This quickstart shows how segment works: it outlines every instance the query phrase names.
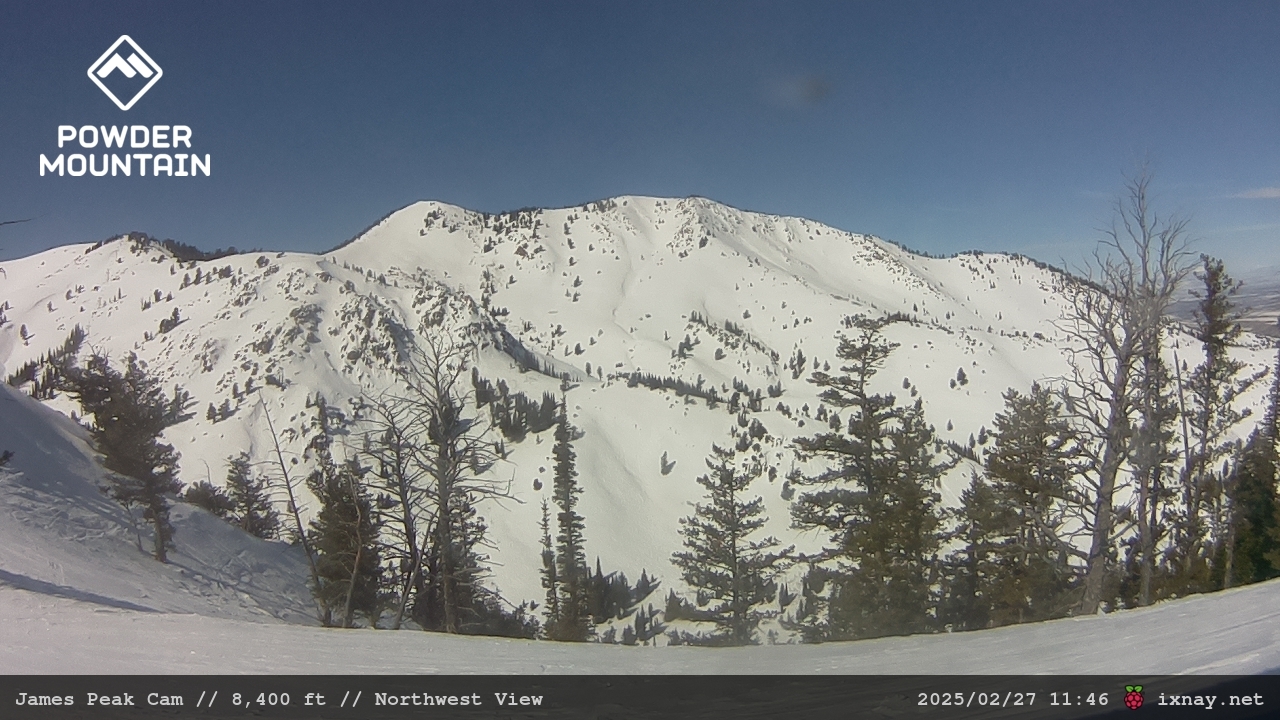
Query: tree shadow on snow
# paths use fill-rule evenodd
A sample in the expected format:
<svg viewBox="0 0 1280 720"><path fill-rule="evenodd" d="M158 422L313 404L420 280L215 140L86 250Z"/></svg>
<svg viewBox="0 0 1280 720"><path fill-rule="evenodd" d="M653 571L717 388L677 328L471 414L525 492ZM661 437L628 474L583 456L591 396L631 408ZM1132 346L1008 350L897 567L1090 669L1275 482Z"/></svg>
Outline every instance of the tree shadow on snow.
<svg viewBox="0 0 1280 720"><path fill-rule="evenodd" d="M65 586L58 585L0 569L0 583L8 585L22 590L121 609L155 613L159 611L152 608L113 598Z"/></svg>

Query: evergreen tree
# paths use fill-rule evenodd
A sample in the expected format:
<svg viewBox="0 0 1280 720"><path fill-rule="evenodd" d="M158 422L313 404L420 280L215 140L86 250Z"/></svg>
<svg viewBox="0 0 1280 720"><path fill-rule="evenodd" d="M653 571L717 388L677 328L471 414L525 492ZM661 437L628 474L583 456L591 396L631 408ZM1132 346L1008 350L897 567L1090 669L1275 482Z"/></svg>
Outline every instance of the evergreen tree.
<svg viewBox="0 0 1280 720"><path fill-rule="evenodd" d="M791 481L797 486L819 488L801 495L791 508L795 528L827 530L829 545L813 563L805 604L796 614L811 618L798 626L807 639L843 639L928 631L933 625L930 612L934 604L935 565L942 538L937 481L951 464L936 461L935 449L938 443L932 427L924 422L922 404L897 409L894 396L871 393L869 384L896 346L880 335L889 320L860 317L850 318L849 325L860 332L856 339L841 337L837 351L843 375L816 372L810 381L824 388L820 396L826 404L848 413L847 426L842 427L833 414L830 432L796 440L798 455L804 460L823 458L830 466L815 475L792 474Z"/></svg>
<svg viewBox="0 0 1280 720"><path fill-rule="evenodd" d="M890 474L865 485L855 509L852 532L844 553L852 563L835 580L828 620L840 636L862 637L927 632L935 627L929 612L938 604L933 588L937 581L936 567L942 542L940 496L936 489L950 462L938 462L934 451L935 439L933 428L924 422L922 404L919 400L913 405L899 410L897 426L889 429L893 463Z"/></svg>
<svg viewBox="0 0 1280 720"><path fill-rule="evenodd" d="M371 499L364 484L365 468L360 467L354 458L339 466L320 469L308 479L308 485L320 504L319 512L311 524L312 541L317 553L317 567L320 583L317 594L322 603L341 627L352 627L357 611L368 617L371 626L376 624L379 603L381 572L377 537L378 531Z"/></svg>
<svg viewBox="0 0 1280 720"><path fill-rule="evenodd" d="M976 478L963 496L956 536L966 544L948 561L947 624L968 629L1042 620L1065 615L1077 599L1073 589L1086 554L1074 545L1076 535L1068 528L1083 500L1072 484L1082 461L1077 437L1052 391L1035 383L1026 395L1011 389L1004 395L1005 409L995 417L992 447L985 458L986 481Z"/></svg>
<svg viewBox="0 0 1280 720"><path fill-rule="evenodd" d="M775 579L794 547L772 552L781 543L772 536L756 540L750 539L766 522L762 497L746 498L750 484L764 473L764 464L759 452L751 452L751 437L735 431L735 447L725 448L715 445L705 463L710 471L696 480L705 490L706 504L696 503L694 515L679 520L686 550L673 554L673 563L679 568L686 583L697 591L697 605L707 610L721 637L731 644L742 645L753 643L758 624L765 615L759 608L775 599L777 590ZM739 453L751 453L741 463L737 457Z"/></svg>
<svg viewBox="0 0 1280 720"><path fill-rule="evenodd" d="M587 578L591 575L585 559L584 538L585 520L575 509L582 491L577 482L576 457L572 447L573 428L568 421L564 402L562 400L556 427L553 451L555 475L553 489L553 499L559 511L557 515L558 530L555 549L556 578L559 589L558 622L550 629L549 636L555 640L584 641L590 637L591 629L589 614Z"/></svg>
<svg viewBox="0 0 1280 720"><path fill-rule="evenodd" d="M541 579L545 592L544 628L545 634L549 640L559 626L561 616L560 609L560 586L557 568L555 547L551 533L550 512L547 500L542 499L540 527L542 534L541 544L543 549L541 553L542 564Z"/></svg>
<svg viewBox="0 0 1280 720"><path fill-rule="evenodd" d="M1202 271L1197 275L1204 287L1196 293L1194 335L1202 344L1204 359L1183 382L1181 367L1176 368L1183 413L1182 438L1184 461L1178 477L1179 507L1169 513L1168 521L1172 528L1172 546L1166 554L1165 595L1183 595L1222 587L1233 546L1229 539L1232 512L1226 488L1227 478L1220 468L1238 451L1233 430L1248 414L1235 407L1237 398L1261 379L1261 375L1240 376L1246 365L1230 357L1229 348L1237 342L1242 330L1239 323L1241 316L1235 299L1242 284L1228 276L1222 261L1201 255Z"/></svg>
<svg viewBox="0 0 1280 720"><path fill-rule="evenodd" d="M1231 526L1229 535L1232 545L1229 566L1224 569L1224 585L1229 586L1259 582L1280 576L1280 483L1280 358L1278 358L1263 420L1252 434L1241 453L1228 484L1231 502Z"/></svg>
<svg viewBox="0 0 1280 720"><path fill-rule="evenodd" d="M307 486L321 505L309 528L311 545L315 549L318 584L313 590L324 611L324 624L352 628L355 612L365 613L372 625L376 624L381 576L377 522L364 478L366 470L353 458L339 466L331 455L332 434L330 409L322 395L315 398L317 432L307 448L315 457L315 467L306 480Z"/></svg>
<svg viewBox="0 0 1280 720"><path fill-rule="evenodd" d="M615 620L622 620L632 616L639 611L641 603L651 595L660 585L660 581L650 577L643 570L640 578L633 588L624 573L618 571L603 573L601 559L597 557L595 573L588 578L588 604L589 614L595 624L599 625ZM639 641L644 642L644 635L648 633L656 634L662 632L662 623L648 622L643 629L647 631L640 634ZM613 642L610 633L606 633L602 639L606 642Z"/></svg>
<svg viewBox="0 0 1280 720"><path fill-rule="evenodd" d="M958 523L952 537L963 542L963 546L948 557L942 580L943 601L939 611L939 622L942 627L951 630L969 630L986 628L995 624L994 609L999 595L995 580L1001 576L1000 552L1010 541L1009 528L1013 525L1012 508L1007 507L991 486L975 473L968 488L961 494L961 505L954 513Z"/></svg>
<svg viewBox="0 0 1280 720"><path fill-rule="evenodd" d="M1137 419L1130 462L1136 491L1135 521L1137 533L1126 541L1125 571L1121 578L1121 603L1129 607L1150 605L1161 591L1157 584L1164 585L1164 577L1158 577L1157 549L1166 539L1168 532L1167 516L1173 511L1168 506L1176 495L1174 464L1179 455L1174 445L1179 412L1169 368L1161 356L1162 326L1155 329L1142 352L1136 392Z"/></svg>
<svg viewBox="0 0 1280 720"><path fill-rule="evenodd" d="M98 450L105 455L104 466L115 473L109 480L108 492L132 513L132 506L143 507L143 517L153 528L153 555L159 562L167 562L167 552L172 544L173 529L169 519L169 499L182 488L177 476L179 455L172 446L158 441L164 430L191 417L186 411L190 403L189 395L177 387L172 398L167 397L157 380L146 371L135 355L130 354L124 374L111 367L105 355L95 354L81 367L69 367L63 380L69 395L79 400L85 416L92 415L94 419L89 428Z"/></svg>
<svg viewBox="0 0 1280 720"><path fill-rule="evenodd" d="M278 538L280 531L280 517L269 497L266 479L253 473L248 452L242 452L228 458L228 471L226 481L227 493L232 504L231 512L237 525L246 532L260 538L267 539Z"/></svg>
<svg viewBox="0 0 1280 720"><path fill-rule="evenodd" d="M502 611L498 598L481 583L487 575L486 563L489 557L481 552L488 526L476 509L474 495L455 495L448 509L447 520L436 524L449 528L449 535L437 530L426 551L427 586L415 609L425 629L466 634L485 634L494 622L501 624L503 619L494 615ZM450 629L451 616L456 624Z"/></svg>
<svg viewBox="0 0 1280 720"><path fill-rule="evenodd" d="M801 494L791 507L793 527L806 530L817 529L828 531L828 548L812 562L795 618L797 628L808 641L844 636L832 627L826 612L831 593L823 593L828 579L852 573L845 558L858 552L857 530L863 520L854 521L868 495L865 489L881 484L881 479L892 475L892 462L888 445L888 429L893 417L894 396L872 393L868 384L898 345L885 340L880 333L886 322L858 316L852 319L852 327L859 331L858 338L840 337L836 355L848 364L840 366L841 375L831 375L824 371L815 371L809 381L821 388L820 420L827 405L836 409L827 416L830 431L794 440L800 460L822 459L829 465L815 476L794 472L788 477L793 486L818 488ZM841 410L848 413L847 430L838 417ZM838 569L830 567L836 563L844 566Z"/></svg>
<svg viewBox="0 0 1280 720"><path fill-rule="evenodd" d="M186 502L204 509L219 518L226 519L234 509L234 504L230 497L221 489L207 481L199 481L186 489L181 499Z"/></svg>
<svg viewBox="0 0 1280 720"><path fill-rule="evenodd" d="M1231 501L1230 536L1232 544L1231 564L1224 569L1224 587L1249 584L1280 577L1280 535L1280 503L1277 499L1277 457L1275 445L1262 431L1254 433L1246 444L1230 477L1228 485Z"/></svg>

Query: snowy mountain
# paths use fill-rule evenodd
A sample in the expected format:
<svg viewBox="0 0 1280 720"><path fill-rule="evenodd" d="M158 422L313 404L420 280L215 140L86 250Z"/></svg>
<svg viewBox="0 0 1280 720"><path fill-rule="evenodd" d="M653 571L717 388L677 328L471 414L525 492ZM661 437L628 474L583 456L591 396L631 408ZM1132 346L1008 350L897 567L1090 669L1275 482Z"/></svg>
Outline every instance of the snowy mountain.
<svg viewBox="0 0 1280 720"><path fill-rule="evenodd" d="M670 556L680 545L678 520L702 494L695 480L713 443L725 443L742 409L765 428L764 451L779 473L755 486L771 517L765 530L804 551L818 549L823 538L789 529L787 471L794 466L792 440L824 428L810 372L836 362L835 346L849 316L897 314L885 334L898 345L875 389L920 400L942 439L967 445L1002 407L1002 392L1066 374L1063 340L1053 325L1064 309L1063 287L1076 280L1024 257L978 253L930 259L873 237L840 231L811 221L741 211L704 199L621 197L572 208L487 215L436 202L423 202L398 210L340 249L321 254L253 253L186 262L158 245L133 238L59 248L1 265L7 322L0 331L0 362L11 372L60 345L77 324L87 332L87 345L118 359L133 351L169 387L178 384L196 399L196 417L171 429L165 438L180 451L182 480L221 482L229 456L246 449L257 462L269 460L268 412L299 473L305 468L316 392L346 415L338 456L360 441L349 400L393 387L392 367L408 346L430 333L465 335L481 344L475 367L481 378L537 401L546 393L564 397L582 438L576 442L588 554L634 579L644 570L679 589ZM511 500L480 507L490 527L493 582L511 600L540 598L538 508L550 491L550 431L506 442L507 458L491 472L510 485ZM1274 357L1265 341L1252 337L1238 355L1256 371ZM954 504L969 475L962 463L943 487L944 501ZM1199 346L1185 335L1167 348L1189 363L1198 362ZM196 531L180 524L175 540L179 551L193 552ZM69 414L75 404L61 396L48 404ZM1244 402L1258 403L1261 387Z"/></svg>

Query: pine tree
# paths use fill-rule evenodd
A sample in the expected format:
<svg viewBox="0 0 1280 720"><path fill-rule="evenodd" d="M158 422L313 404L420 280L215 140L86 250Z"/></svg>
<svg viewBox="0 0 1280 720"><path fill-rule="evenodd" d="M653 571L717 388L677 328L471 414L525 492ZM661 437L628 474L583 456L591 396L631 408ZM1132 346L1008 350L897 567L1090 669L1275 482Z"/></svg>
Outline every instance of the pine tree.
<svg viewBox="0 0 1280 720"><path fill-rule="evenodd" d="M1228 484L1231 503L1230 538L1232 549L1229 566L1224 569L1224 586L1243 585L1280 577L1280 437L1280 359L1278 359L1268 398L1268 405L1263 419L1242 450Z"/></svg>
<svg viewBox="0 0 1280 720"><path fill-rule="evenodd" d="M555 433L555 443L552 453L555 460L554 472L553 499L558 509L555 557L557 582L559 588L558 621L548 634L553 640L584 641L590 637L591 631L588 603L587 579L590 573L585 557L584 538L585 520L575 509L582 490L577 482L576 455L572 447L574 429L568 421L564 402L562 400Z"/></svg>
<svg viewBox="0 0 1280 720"><path fill-rule="evenodd" d="M234 504L230 497L221 489L207 481L199 481L186 489L182 497L183 501L202 508L217 517L226 519L234 509Z"/></svg>
<svg viewBox="0 0 1280 720"><path fill-rule="evenodd" d="M1231 564L1224 569L1223 586L1228 587L1249 584L1280 577L1280 565L1274 563L1280 553L1280 502L1277 498L1277 456L1275 446L1265 432L1254 432L1246 444L1228 482L1231 503L1230 538L1232 543Z"/></svg>
<svg viewBox="0 0 1280 720"><path fill-rule="evenodd" d="M1225 566L1234 550L1229 539L1232 511L1226 490L1227 478L1220 469L1237 451L1233 430L1247 415L1235 407L1237 398L1260 380L1261 374L1241 377L1245 364L1229 356L1229 348L1236 343L1242 331L1239 322L1241 315L1235 299L1242 284L1228 276L1222 262L1207 256L1201 256L1202 271L1197 275L1204 287L1197 293L1193 334L1201 343L1205 359L1183 380L1181 367L1176 368L1183 419L1182 440L1184 461L1178 477L1179 507L1168 514L1173 536L1166 560L1166 595L1183 595L1221 587L1227 574Z"/></svg>
<svg viewBox="0 0 1280 720"><path fill-rule="evenodd" d="M1004 395L1005 409L995 416L992 446L985 459L986 481L976 478L962 498L956 537L966 544L948 560L948 623L971 629L1064 616L1078 598L1074 589L1086 554L1075 546L1072 520L1083 499L1073 485L1082 461L1076 435L1051 390L1034 383L1026 395L1011 389Z"/></svg>
<svg viewBox="0 0 1280 720"><path fill-rule="evenodd" d="M448 509L447 520L443 524L449 528L449 543L443 542L444 532L438 532L426 550L427 586L415 609L425 629L466 634L486 634L493 623L501 624L503 620L497 597L483 586L487 571L488 556L480 551L489 527L475 507L474 497L468 494L455 496ZM456 625L449 625L451 616Z"/></svg>
<svg viewBox="0 0 1280 720"><path fill-rule="evenodd" d="M791 508L795 528L828 530L828 547L814 560L803 612L811 619L800 628L807 640L842 639L927 631L932 625L934 570L942 537L937 481L952 463L936 461L935 448L938 444L933 428L924 422L922 403L896 409L894 396L870 393L869 383L897 346L880 336L887 319L872 320L859 316L848 321L860 333L857 339L841 337L837 351L843 375L815 372L811 380L822 389L823 402L848 413L847 427L841 428L833 415L831 432L795 440L801 460L820 458L831 464L816 475L793 474L790 479L796 486L820 488L800 496ZM830 587L823 596L820 590L830 582Z"/></svg>
<svg viewBox="0 0 1280 720"><path fill-rule="evenodd" d="M242 452L228 458L228 471L226 479L227 493L232 504L231 512L237 525L246 532L262 539L276 539L280 534L280 518L269 497L266 479L253 473L248 452Z"/></svg>
<svg viewBox="0 0 1280 720"><path fill-rule="evenodd" d="M105 355L95 354L82 367L69 368L63 381L69 395L80 401L85 416L93 415L90 432L98 449L105 455L104 466L116 474L110 477L108 492L132 513L132 506L143 507L143 517L153 528L153 555L159 562L167 562L167 553L172 544L173 528L169 520L169 500L182 488L177 476L179 455L172 446L158 441L164 430L191 417L186 411L190 403L188 394L176 387L173 398L167 397L157 380L146 371L135 355L130 354L124 374L111 367Z"/></svg>
<svg viewBox="0 0 1280 720"><path fill-rule="evenodd" d="M550 636L558 629L561 620L560 605L560 586L557 568L555 547L551 532L550 512L547 500L542 499L540 527L542 534L541 544L542 548L541 557L542 561L541 582L545 591L544 632L548 639L554 639Z"/></svg>
<svg viewBox="0 0 1280 720"><path fill-rule="evenodd" d="M603 573L601 559L597 557L595 573L588 578L588 604L589 614L594 624L600 625L613 620L623 620L638 612L640 604L660 586L660 581L650 577L644 571L634 587L629 582L624 573L617 571ZM647 629L656 633L661 631L661 623L651 623ZM609 632L602 638L606 642L612 642Z"/></svg>
<svg viewBox="0 0 1280 720"><path fill-rule="evenodd" d="M323 605L329 609L341 627L352 628L356 612L364 614L372 626L377 623L381 574L377 538L378 530L371 500L364 483L365 468L360 467L354 458L337 467L330 466L319 469L308 480L308 486L320 504L319 512L311 524L312 541L317 553L317 568L321 584L316 592Z"/></svg>
<svg viewBox="0 0 1280 720"><path fill-rule="evenodd" d="M312 590L324 610L324 624L352 627L356 611L364 613L372 625L376 624L381 576L377 522L364 478L367 471L353 458L340 465L332 458L332 434L330 409L322 395L315 398L317 432L307 448L315 457L315 467L306 480L307 486L320 504L316 518L310 523L309 537L316 554L318 586Z"/></svg>
<svg viewBox="0 0 1280 720"><path fill-rule="evenodd" d="M939 612L939 625L949 630L969 630L990 627L995 623L993 610L998 596L995 580L1001 576L1000 551L1011 541L1009 529L1013 524L1012 509L1006 506L991 486L975 473L968 488L961 495L961 506L952 513L957 521L952 537L963 542L962 547L947 558L942 579L943 600Z"/></svg>
<svg viewBox="0 0 1280 720"><path fill-rule="evenodd" d="M855 528L846 555L854 565L835 581L836 599L831 602L830 623L842 633L857 637L924 632L934 629L930 613L937 603L933 588L937 580L935 570L942 541L940 495L936 490L942 476L954 463L937 461L933 428L924 421L922 404L920 400L897 413L897 426L889 429L893 462L892 473L865 486L854 516Z"/></svg>
<svg viewBox="0 0 1280 720"><path fill-rule="evenodd" d="M1168 533L1166 520L1171 511L1167 506L1176 495L1174 465L1179 455L1174 445L1178 412L1172 377L1161 355L1162 326L1153 331L1143 350L1136 391L1137 419L1130 462L1137 496L1134 518L1138 533L1126 542L1125 569L1121 581L1121 601L1128 606L1149 606L1160 592L1155 583L1163 583L1163 578L1157 577L1157 547L1164 542Z"/></svg>
<svg viewBox="0 0 1280 720"><path fill-rule="evenodd" d="M849 575L852 568L840 559L858 551L858 522L853 521L867 495L866 489L881 484L881 479L892 475L892 462L888 445L888 429L893 417L894 396L871 393L869 383L898 345L884 340L880 333L886 322L858 316L850 324L860 332L856 340L843 335L838 341L837 356L848 364L839 367L843 375L833 376L824 371L815 371L809 381L821 388L820 420L827 404L836 409L827 417L830 431L794 440L800 460L823 459L830 465L815 476L794 472L788 477L793 486L819 488L800 495L791 507L793 527L804 530L819 529L828 531L828 548L811 564L801 604L796 611L797 628L807 640L821 640L845 635L832 627L826 612L831 593L822 594L828 579ZM847 431L837 417L840 410L848 413ZM836 570L830 566L837 563L845 566Z"/></svg>
<svg viewBox="0 0 1280 720"><path fill-rule="evenodd" d="M777 551L781 543L772 536L756 540L750 538L766 524L762 497L746 498L750 484L764 473L764 464L759 452L751 452L751 437L735 431L735 446L726 448L714 444L706 463L710 472L696 479L705 489L706 504L696 503L694 515L679 520L686 550L673 554L673 563L681 570L684 581L697 592L697 606L706 609L717 628L717 634L730 644L741 645L754 643L757 626L766 615L758 608L775 600L777 588L775 580L794 548L790 547ZM737 459L740 453L750 453L742 462Z"/></svg>

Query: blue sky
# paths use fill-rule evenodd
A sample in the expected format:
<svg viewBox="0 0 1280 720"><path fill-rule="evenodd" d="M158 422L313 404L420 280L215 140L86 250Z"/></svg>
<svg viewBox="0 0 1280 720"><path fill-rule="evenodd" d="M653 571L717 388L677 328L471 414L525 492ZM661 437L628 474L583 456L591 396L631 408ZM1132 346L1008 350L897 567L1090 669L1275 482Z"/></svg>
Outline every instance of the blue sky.
<svg viewBox="0 0 1280 720"><path fill-rule="evenodd" d="M1158 208L1189 215L1201 249L1226 258L1239 272L1280 263L1280 3L1074 2L736 2L720 3L422 2L6 3L0 13L0 220L32 218L31 222L0 227L0 258L137 230L210 249L228 246L320 251L343 242L397 207L430 198L484 211L574 204L619 194L701 195L746 209L807 217L844 229L875 234L933 254L975 249L1019 251L1048 261L1074 263L1096 242L1112 201L1139 160L1151 159ZM56 128L60 125L183 124L193 127L193 151L212 156L211 178L39 177L38 158L58 153ZM122 34L129 34L164 70L163 78L126 113L89 82L85 70Z"/></svg>

